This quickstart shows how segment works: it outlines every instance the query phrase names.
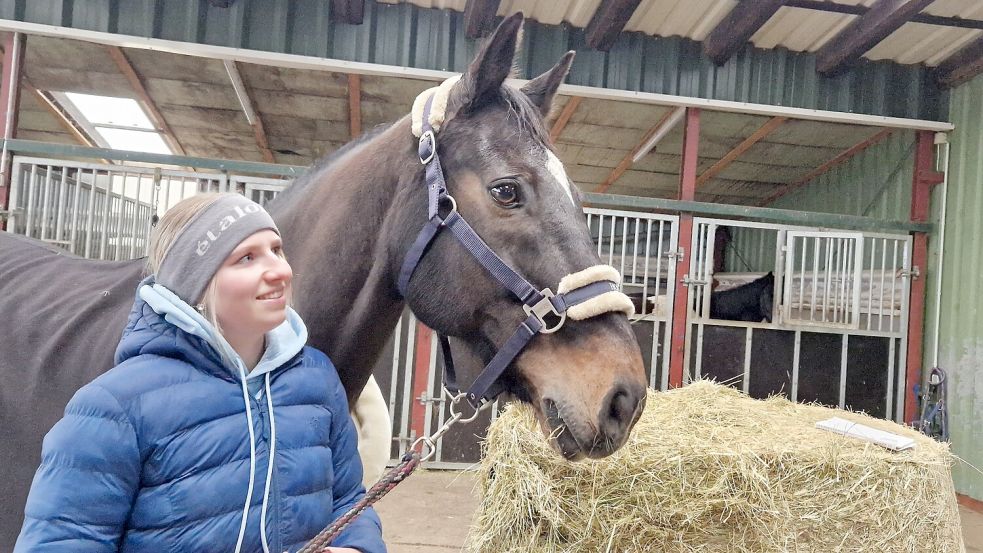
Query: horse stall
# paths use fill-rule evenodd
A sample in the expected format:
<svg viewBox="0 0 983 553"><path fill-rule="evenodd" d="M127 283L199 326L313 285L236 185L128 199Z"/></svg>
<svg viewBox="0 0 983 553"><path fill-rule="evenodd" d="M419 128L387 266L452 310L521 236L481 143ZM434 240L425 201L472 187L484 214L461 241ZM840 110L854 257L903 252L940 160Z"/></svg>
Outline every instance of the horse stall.
<svg viewBox="0 0 983 553"><path fill-rule="evenodd" d="M902 421L904 400L904 377L907 350L912 239L908 235L847 231L723 219L695 218L693 234L694 253L686 280L689 290L685 360L687 380L709 378L735 386L757 399L780 393L793 401L812 402L864 412L878 417ZM737 311L715 310L715 304L727 302L742 306Z"/></svg>

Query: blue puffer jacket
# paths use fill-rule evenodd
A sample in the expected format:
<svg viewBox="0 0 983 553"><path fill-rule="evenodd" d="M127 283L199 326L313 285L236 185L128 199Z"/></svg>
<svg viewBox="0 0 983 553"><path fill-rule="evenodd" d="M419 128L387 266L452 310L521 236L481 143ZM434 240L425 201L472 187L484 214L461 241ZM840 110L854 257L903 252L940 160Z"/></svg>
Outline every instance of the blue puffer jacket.
<svg viewBox="0 0 983 553"><path fill-rule="evenodd" d="M117 366L78 391L66 408L65 415L44 438L42 458L27 501L25 521L14 552L189 552L294 552L363 496L362 470L345 394L333 365L322 352L303 346L307 329L291 309L287 322L268 334L266 354L244 383L240 358L201 316L166 289L149 281L141 288L116 355ZM372 553L385 552L378 516L369 508L330 545Z"/></svg>

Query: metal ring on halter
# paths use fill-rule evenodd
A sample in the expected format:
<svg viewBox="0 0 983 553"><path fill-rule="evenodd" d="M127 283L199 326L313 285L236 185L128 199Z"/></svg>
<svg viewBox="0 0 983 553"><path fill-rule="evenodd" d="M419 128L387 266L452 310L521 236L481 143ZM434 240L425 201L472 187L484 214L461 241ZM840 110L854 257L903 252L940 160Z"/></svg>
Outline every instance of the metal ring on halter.
<svg viewBox="0 0 983 553"><path fill-rule="evenodd" d="M454 213L457 212L457 205L455 199L450 194L446 194L440 199L445 199L449 201L451 205L451 209L446 216L442 217L445 221L449 217Z"/></svg>
<svg viewBox="0 0 983 553"><path fill-rule="evenodd" d="M466 423L470 423L477 419L481 413L492 405L492 402L484 398L482 398L480 406L477 408L471 416L467 418L463 418L463 414L459 412L454 408L467 396L467 392L461 392L457 394L452 394L445 386L444 391L449 395L451 395L451 402L448 408L452 418L457 417L457 422Z"/></svg>

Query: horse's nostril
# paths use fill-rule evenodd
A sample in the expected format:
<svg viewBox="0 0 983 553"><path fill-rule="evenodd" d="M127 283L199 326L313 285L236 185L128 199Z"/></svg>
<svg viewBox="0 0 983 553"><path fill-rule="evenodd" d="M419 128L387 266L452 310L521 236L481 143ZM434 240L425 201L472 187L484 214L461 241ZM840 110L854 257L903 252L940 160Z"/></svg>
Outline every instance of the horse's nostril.
<svg viewBox="0 0 983 553"><path fill-rule="evenodd" d="M618 421L622 421L631 416L633 406L629 406L630 400L626 391L622 390L619 390L615 392L610 405L610 416Z"/></svg>
<svg viewBox="0 0 983 553"><path fill-rule="evenodd" d="M619 384L610 393L604 420L600 420L603 430L610 436L621 436L631 425L635 421L641 397L640 393L632 385Z"/></svg>

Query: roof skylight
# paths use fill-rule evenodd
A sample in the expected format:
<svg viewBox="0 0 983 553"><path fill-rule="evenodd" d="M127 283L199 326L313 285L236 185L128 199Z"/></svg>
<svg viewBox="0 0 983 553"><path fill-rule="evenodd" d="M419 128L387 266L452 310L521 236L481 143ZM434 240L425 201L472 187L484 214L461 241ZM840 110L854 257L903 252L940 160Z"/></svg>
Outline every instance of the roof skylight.
<svg viewBox="0 0 983 553"><path fill-rule="evenodd" d="M54 94L99 145L115 149L164 154L173 154L161 133L156 130L140 104L135 99L86 94L71 92L64 92Z"/></svg>

